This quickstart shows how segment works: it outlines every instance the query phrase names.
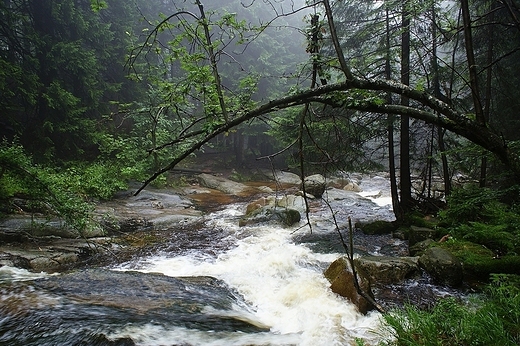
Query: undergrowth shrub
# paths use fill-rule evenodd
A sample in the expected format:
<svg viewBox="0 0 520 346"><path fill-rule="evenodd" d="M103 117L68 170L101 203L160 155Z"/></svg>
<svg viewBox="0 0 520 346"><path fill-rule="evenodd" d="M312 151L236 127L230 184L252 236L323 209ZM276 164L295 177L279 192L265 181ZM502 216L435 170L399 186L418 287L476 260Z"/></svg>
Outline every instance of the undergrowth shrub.
<svg viewBox="0 0 520 346"><path fill-rule="evenodd" d="M518 345L520 341L520 311L518 307L520 303L520 278L516 275L502 275L493 275L492 282L484 295L467 302L462 302L452 298L442 299L430 310L422 310L410 304L401 309L394 310L383 315L392 339L384 342L385 345L398 346L414 346L425 345L432 346L459 345L463 346L468 345L482 346L495 345L509 346Z"/></svg>
<svg viewBox="0 0 520 346"><path fill-rule="evenodd" d="M30 155L26 154L22 146L4 141L0 145L0 200L3 212L8 214L12 209L13 198L17 197L28 201L26 212L43 212L50 215L55 215L65 219L68 224L81 234L85 230L94 224L91 215L93 208L92 199L108 199L117 191L126 188L125 180L119 175L117 167L104 163L77 163L62 169L52 168L34 164Z"/></svg>
<svg viewBox="0 0 520 346"><path fill-rule="evenodd" d="M515 186L508 189L498 190L473 186L467 187L455 190L448 200L448 208L439 213L441 224L449 229L450 233L453 237L470 241L483 245L502 255L508 254L513 255L520 255L520 200L519 187Z"/></svg>

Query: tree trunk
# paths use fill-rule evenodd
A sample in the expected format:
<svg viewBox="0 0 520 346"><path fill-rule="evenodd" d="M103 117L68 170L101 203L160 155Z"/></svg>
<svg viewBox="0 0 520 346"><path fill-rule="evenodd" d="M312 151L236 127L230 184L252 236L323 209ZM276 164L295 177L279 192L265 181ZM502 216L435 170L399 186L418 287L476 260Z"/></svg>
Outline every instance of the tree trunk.
<svg viewBox="0 0 520 346"><path fill-rule="evenodd" d="M437 50L437 33L436 12L435 7L432 3L432 10L431 8L432 18L432 59L433 81L434 96L439 99L443 98L440 88L439 74ZM445 130L442 128L437 126L437 137L438 145L440 153L442 165L442 175L444 183L444 193L447 197L451 192L451 177L449 173L448 161L446 153L446 149L444 139Z"/></svg>
<svg viewBox="0 0 520 346"><path fill-rule="evenodd" d="M411 210L413 201L411 195L410 156L409 152L410 143L409 124L410 120L408 114L401 114L400 130L400 179L401 197L400 206L403 212L407 212ZM410 67L410 14L408 10L408 0L403 0L402 17L401 53L401 83L405 85L409 85L410 75L409 71ZM409 106L409 98L403 94L401 97L401 105L407 107Z"/></svg>
<svg viewBox="0 0 520 346"><path fill-rule="evenodd" d="M395 161L394 123L396 117L391 114L387 118L388 123L387 127L388 145L389 175L390 173L390 185L393 211L395 216L398 221L402 220L403 216L400 205L398 190ZM385 19L386 25L385 50L386 50L385 65L385 78L390 81L391 78L391 66L390 61L391 57L390 44L390 27L388 6L386 6L386 15ZM387 103L392 105L392 94L387 92Z"/></svg>
<svg viewBox="0 0 520 346"><path fill-rule="evenodd" d="M478 73L474 53L471 23L471 19L468 0L461 0L461 9L463 21L465 44L469 75L469 84L473 101L475 114L477 123L482 126L486 126L486 121L480 97L480 93L478 79ZM481 159L480 186L483 187L486 185L486 181L487 161L484 153Z"/></svg>

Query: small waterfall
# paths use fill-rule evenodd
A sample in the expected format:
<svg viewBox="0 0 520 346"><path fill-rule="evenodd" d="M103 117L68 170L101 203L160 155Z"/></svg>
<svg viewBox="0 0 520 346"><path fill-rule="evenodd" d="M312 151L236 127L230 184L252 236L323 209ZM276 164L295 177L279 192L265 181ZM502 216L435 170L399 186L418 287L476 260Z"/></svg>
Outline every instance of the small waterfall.
<svg viewBox="0 0 520 346"><path fill-rule="evenodd" d="M210 276L223 280L242 296L247 305L247 316L244 307L236 310L255 324L268 326L271 332L252 335L229 333L224 336L178 328L169 330L150 325L136 328L129 327L117 333L113 337L129 337L144 345L182 344L197 345L345 345L354 344L356 338L377 342L382 336L378 334L379 316L376 312L363 317L356 311L353 305L330 291L328 282L323 276L323 270L341 254L337 253L322 254L314 252L305 246L294 242L293 238L296 228L286 228L269 225L238 227L236 217L244 206L232 205L224 210L214 214L207 227L215 227L227 230L230 237L234 237L236 246L215 256L193 252L173 257L166 253L143 259L137 263L130 263L120 266L116 270L134 270L161 273L172 277L195 276Z"/></svg>
<svg viewBox="0 0 520 346"><path fill-rule="evenodd" d="M328 282L323 275L323 270L343 252L342 247L332 243L339 241L328 208L316 202L311 215L312 235L308 227L299 228L306 220L293 227L285 227L269 224L238 226L238 222L245 210L245 204L237 203L207 214L204 226L178 232L188 232L171 238L171 244L164 244L153 254L120 265L98 270L84 269L77 272L57 275L36 274L5 267L0 267L0 344L19 345L141 345L145 346L201 345L307 345L311 346L355 345L357 338L363 339L365 345L377 345L384 337L378 312L360 315L352 304L330 291ZM345 227L348 217L358 220L390 219L394 216L386 203L376 204L377 198L386 197L376 193L366 198L352 192L331 189L326 195L341 227ZM373 251L368 243L366 252Z"/></svg>

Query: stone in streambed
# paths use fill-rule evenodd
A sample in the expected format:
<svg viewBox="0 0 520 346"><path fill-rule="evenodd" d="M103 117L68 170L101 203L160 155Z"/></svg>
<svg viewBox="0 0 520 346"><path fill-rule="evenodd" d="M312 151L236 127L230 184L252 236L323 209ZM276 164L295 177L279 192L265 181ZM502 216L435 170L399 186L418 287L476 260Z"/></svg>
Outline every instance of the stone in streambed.
<svg viewBox="0 0 520 346"><path fill-rule="evenodd" d="M419 264L427 273L431 275L434 280L440 283L455 287L463 283L463 269L461 261L455 256L448 251L439 247L433 247L426 250L423 255L419 259Z"/></svg>
<svg viewBox="0 0 520 346"><path fill-rule="evenodd" d="M348 259L342 256L330 264L330 265L324 273L325 276L331 284L330 289L335 293L346 298L355 305L360 313L365 314L374 308L373 304L358 293L355 285L354 278ZM360 288L364 292L374 300L374 296L371 289L370 281L362 271L357 271L357 275Z"/></svg>
<svg viewBox="0 0 520 346"><path fill-rule="evenodd" d="M420 270L417 257L402 257L380 256L367 256L363 257L357 258L354 261L356 268L365 273L374 285L383 285L400 283L406 279L420 274Z"/></svg>

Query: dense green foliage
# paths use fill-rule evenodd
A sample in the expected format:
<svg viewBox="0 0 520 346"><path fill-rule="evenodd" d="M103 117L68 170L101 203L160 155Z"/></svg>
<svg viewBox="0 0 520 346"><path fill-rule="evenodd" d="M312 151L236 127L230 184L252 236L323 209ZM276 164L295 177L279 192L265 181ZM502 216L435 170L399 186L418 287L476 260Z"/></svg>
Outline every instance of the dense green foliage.
<svg viewBox="0 0 520 346"><path fill-rule="evenodd" d="M389 345L411 346L426 345L483 345L500 345L509 346L517 345L520 341L520 312L518 308L520 301L520 277L513 275L495 275L484 296L479 296L468 302L460 302L452 298L440 300L430 311L421 310L408 304L403 310L397 310L384 315L385 322L390 326L389 330L395 340L385 343Z"/></svg>
<svg viewBox="0 0 520 346"><path fill-rule="evenodd" d="M32 159L20 145L8 143L4 141L0 143L0 205L2 212L11 212L21 208L26 212L33 212L43 213L49 216L57 216L63 219L81 235L91 227L95 226L92 222L93 199L107 199L112 197L114 193L126 187L126 182L111 163L73 163L63 168L49 167L34 163ZM17 198L27 204L18 205Z"/></svg>
<svg viewBox="0 0 520 346"><path fill-rule="evenodd" d="M382 169L393 157L389 134L404 138L406 133L392 130L395 121L411 115L409 153L414 173L423 180L415 195L431 198L431 176L444 174L445 187L458 172L478 180L481 168L494 173L498 183L493 189L470 187L457 190L447 198L449 208L440 213L441 225L453 237L443 244L463 260L466 269L481 277L518 268L520 249L520 190L502 173L507 170L520 175L517 145L520 72L518 9L501 2L474 0L469 7L473 27L462 27L459 4L428 1L332 2L335 27L326 13L327 0L300 10L303 1L214 1L203 8L198 1L124 0L5 0L0 2L0 183L2 211L10 212L19 207L17 197L29 202L22 209L61 217L81 234L92 226L91 213L95 199L109 199L131 179L149 182L158 181L181 160L202 151L233 151L235 164L243 164L247 155L258 157L284 150L292 168L303 164L305 171ZM414 307L384 315L396 338L395 345L518 345L520 320L518 278L495 275L485 298L468 304L445 299L427 312ZM402 69L403 32L411 31L409 88L394 81ZM473 34L477 79L471 77L465 33ZM482 165L483 148L497 156L490 169ZM475 121L480 110L484 112L484 123ZM332 34L336 28L340 38L335 42ZM409 107L400 102L409 97ZM313 23L310 14L320 19Z"/></svg>
<svg viewBox="0 0 520 346"><path fill-rule="evenodd" d="M418 120L411 123L412 142L409 147L414 170L424 180L416 195L430 198L432 175L440 174L442 157L448 156L445 180L460 171L472 176L478 171L483 147L495 152L503 164L514 170L516 162L507 155L514 154L513 135L501 137L489 126L474 127L475 111L468 85L470 79L462 42L465 38L457 20L458 7L440 7L434 3L410 3L412 41L410 90L392 82L361 85L377 77L386 80L397 75L400 67L402 2L367 3L333 2L333 13L340 44L348 64L343 64L333 42L332 16L326 12L327 1L303 9L293 2L282 4L254 1L247 5L230 0L204 6L200 2L126 1L51 1L11 0L0 3L1 28L0 35L0 102L2 113L2 134L16 150L19 142L32 161L63 175L80 193L105 198L125 179L157 180L181 160L202 150L232 150L237 164L244 164L244 156L266 156L284 148L292 168L303 163L307 172L314 170L365 170L385 168L388 157L388 127L399 116L409 113L465 136L467 141L451 136L443 141L449 147L441 149L436 128ZM511 110L516 99L514 87L499 93L517 68L515 42L518 32L510 28L497 27L485 11L493 5L476 0L470 10L476 22L493 28L492 35L475 27L476 57L484 68L479 74L490 124L515 124ZM476 241L503 253L518 253L517 207L486 199L486 203L458 201L455 195L453 204L466 210L452 211L457 215L474 215L484 211L480 218L448 225L455 238ZM2 189L4 199L24 190L22 178ZM505 23L515 22L503 6L494 11L495 18ZM392 108L404 92L413 100L408 108ZM101 170L114 178L105 190L100 187ZM445 103L440 106L423 98L431 94ZM2 167L4 177L14 173L6 160ZM490 43L502 33L509 41ZM340 85L350 73L352 85ZM454 51L452 56L436 53L441 51ZM467 140L477 143L468 150ZM74 179L85 174L92 178Z"/></svg>
<svg viewBox="0 0 520 346"><path fill-rule="evenodd" d="M464 188L458 189L448 198L448 208L440 213L442 225L447 227L451 235L457 239L465 240L484 245L493 251L501 255L520 255L520 213L519 204L520 198L519 189L516 185L507 189L499 189L482 188L469 185Z"/></svg>
<svg viewBox="0 0 520 346"><path fill-rule="evenodd" d="M130 38L125 32L132 33L132 18L137 24L138 14L120 2L103 12L93 12L88 1L65 1L58 3L46 0L40 1L13 0L0 3L0 18L4 25L0 35L1 46L0 55L0 85L3 91L0 95L4 124L8 130L1 135L11 137L17 135L21 144L34 155L34 159L39 162L51 162L81 158L86 159L95 157L97 153L94 142L96 133L100 131L101 115L110 113L110 101L124 99L137 89L124 76L123 67Z"/></svg>

